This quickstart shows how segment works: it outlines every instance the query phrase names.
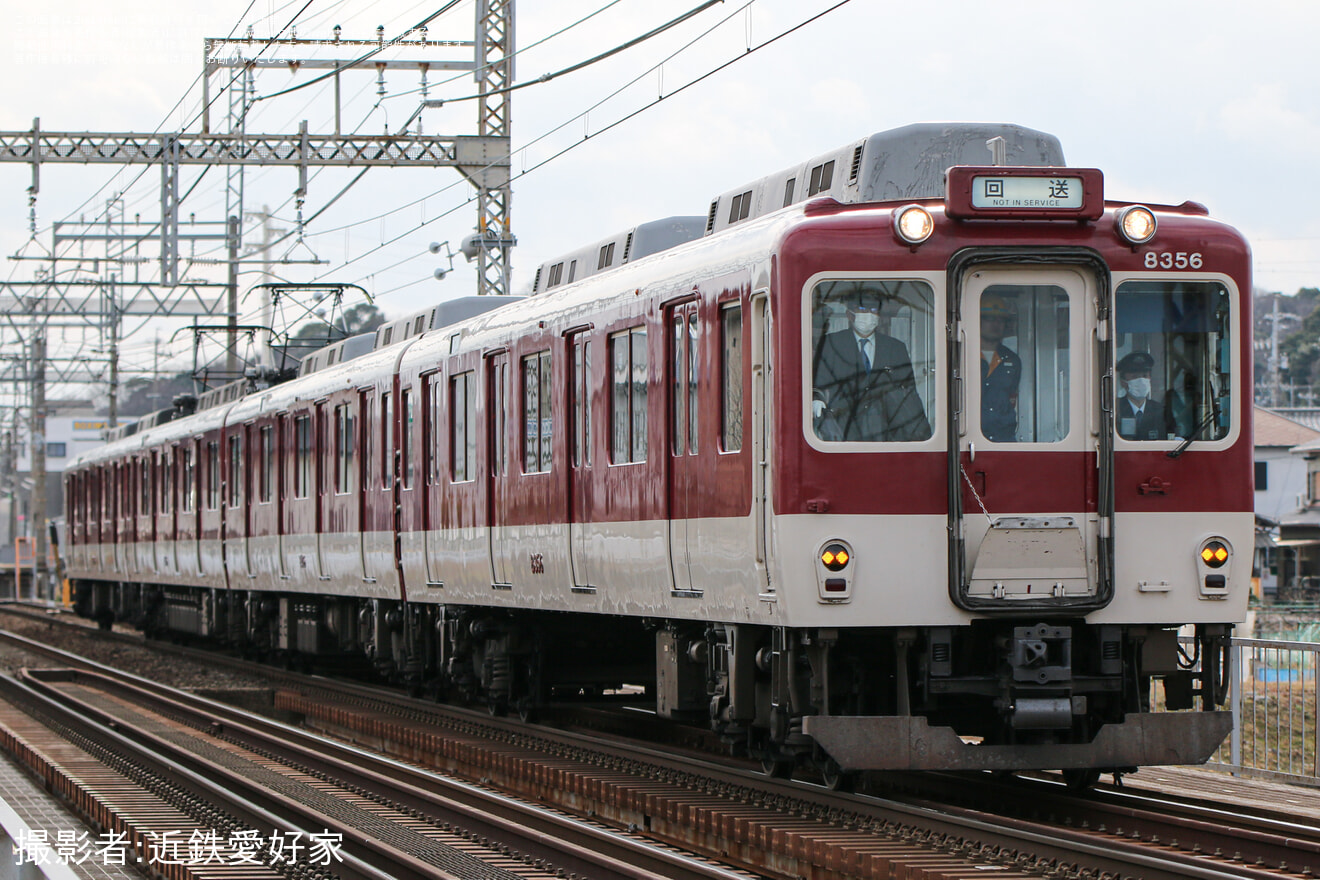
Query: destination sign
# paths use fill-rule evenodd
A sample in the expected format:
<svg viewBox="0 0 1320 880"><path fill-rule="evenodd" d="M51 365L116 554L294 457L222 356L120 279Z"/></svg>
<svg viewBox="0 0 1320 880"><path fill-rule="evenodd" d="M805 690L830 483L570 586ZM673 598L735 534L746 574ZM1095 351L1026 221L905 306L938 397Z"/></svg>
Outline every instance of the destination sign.
<svg viewBox="0 0 1320 880"><path fill-rule="evenodd" d="M946 215L952 218L966 220L1024 220L1079 221L1098 220L1104 213L1103 173L1098 169L1068 167L1002 166L953 166L946 171Z"/></svg>
<svg viewBox="0 0 1320 880"><path fill-rule="evenodd" d="M995 177L985 176L973 177L971 203L974 208L993 209L1078 210L1083 206L1084 189L1081 177L1055 176L1042 177L1012 176Z"/></svg>

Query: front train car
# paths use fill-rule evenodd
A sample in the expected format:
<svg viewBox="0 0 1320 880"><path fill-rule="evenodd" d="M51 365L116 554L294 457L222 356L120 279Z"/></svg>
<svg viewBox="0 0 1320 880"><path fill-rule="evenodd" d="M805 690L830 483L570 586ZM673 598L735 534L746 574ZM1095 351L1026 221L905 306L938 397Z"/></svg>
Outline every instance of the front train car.
<svg viewBox="0 0 1320 880"><path fill-rule="evenodd" d="M1250 254L1244 238L1193 202L1173 207L1106 201L1101 171L1066 167L964 165L947 169L943 196L845 204L831 198L808 202L777 250L766 345L777 354L769 402L764 604L781 623L743 647L733 626L720 639L722 690L711 712L733 734L742 727L769 770L785 770L810 751L832 779L859 769L1066 769L1075 781L1141 765L1203 762L1219 746L1231 723L1225 711L1230 633L1246 612L1253 541Z"/></svg>

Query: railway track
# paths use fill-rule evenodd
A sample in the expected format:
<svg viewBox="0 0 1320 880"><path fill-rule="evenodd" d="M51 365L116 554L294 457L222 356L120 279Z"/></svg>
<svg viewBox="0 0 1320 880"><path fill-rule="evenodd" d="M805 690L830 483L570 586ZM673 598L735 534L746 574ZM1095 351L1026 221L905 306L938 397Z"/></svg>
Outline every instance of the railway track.
<svg viewBox="0 0 1320 880"><path fill-rule="evenodd" d="M601 878L675 877L684 880L746 880L746 875L630 835L410 767L280 725L266 725L241 713L221 712L209 701L133 684L119 676L79 670L34 670L0 680L0 695L38 719L60 737L92 751L105 766L119 768L117 783L99 791L100 816L130 811L147 796L174 806L173 811L154 804L148 815L124 827L158 842L167 830L184 846L208 839L296 842L319 847L315 864L346 880L477 877L505 880L575 876ZM279 873L282 865L263 848L267 868ZM90 793L80 790L70 799L85 802Z"/></svg>
<svg viewBox="0 0 1320 880"><path fill-rule="evenodd" d="M902 865L931 876L1227 877L1303 876L1319 862L1315 832L1278 817L1263 817L1252 824L1227 812L1191 814L1178 811L1176 799L1143 807L1135 795L1107 805L1100 797L1079 798L1058 786L1018 783L980 786L981 779L957 778L959 807L946 794L934 803L927 778L920 791L893 792L887 800L845 795L758 777L749 771L651 748L605 743L593 738L411 701L370 687L301 678L301 685L276 694L280 708L305 715L309 724L411 760L487 781L530 798L557 802L578 814L612 822L676 846L705 847L706 854L772 877L889 876ZM1193 831L1215 838L1218 852L1193 838Z"/></svg>

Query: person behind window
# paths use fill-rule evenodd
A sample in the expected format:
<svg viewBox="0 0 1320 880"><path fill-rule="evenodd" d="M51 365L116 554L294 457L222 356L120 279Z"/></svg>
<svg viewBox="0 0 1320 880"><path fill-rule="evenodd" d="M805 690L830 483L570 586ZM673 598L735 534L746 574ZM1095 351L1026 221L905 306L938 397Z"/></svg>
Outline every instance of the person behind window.
<svg viewBox="0 0 1320 880"><path fill-rule="evenodd" d="M1017 440L1018 404L1019 387L1022 369L1019 356L1002 342L1015 316L1010 303L1002 296L990 294L982 297L980 323L981 349L981 405L982 409L981 426L982 432L987 439L996 442L1013 442Z"/></svg>
<svg viewBox="0 0 1320 880"><path fill-rule="evenodd" d="M1154 358L1146 352L1134 351L1120 359L1116 368L1120 387L1125 393L1118 401L1115 415L1120 437L1132 440L1161 440L1167 437L1164 409L1160 402L1151 398L1151 376L1154 364Z"/></svg>
<svg viewBox="0 0 1320 880"><path fill-rule="evenodd" d="M883 300L877 292L864 290L849 296L846 306L848 328L822 336L813 358L813 419L818 437L831 441L898 441L923 440L931 437L931 429L916 389L912 365L907 348L901 341L878 331Z"/></svg>
<svg viewBox="0 0 1320 880"><path fill-rule="evenodd" d="M1165 415L1165 426L1169 439L1180 439L1189 436L1195 430L1197 402L1197 378L1192 372L1184 372L1181 382L1166 389L1163 400L1163 407Z"/></svg>

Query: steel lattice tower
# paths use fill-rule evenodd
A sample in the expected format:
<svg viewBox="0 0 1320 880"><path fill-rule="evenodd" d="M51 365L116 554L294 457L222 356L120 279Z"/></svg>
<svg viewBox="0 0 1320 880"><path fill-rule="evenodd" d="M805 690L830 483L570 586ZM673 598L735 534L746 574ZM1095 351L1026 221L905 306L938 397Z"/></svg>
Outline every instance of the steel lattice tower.
<svg viewBox="0 0 1320 880"><path fill-rule="evenodd" d="M505 146L506 156L489 158L493 161L471 178L478 190L477 244L478 294L506 295L510 293L510 250L515 241L511 231L511 171L508 152L510 148L512 96L508 89L514 82L514 0L478 0L476 29L478 36L475 77L479 93L478 136L501 140Z"/></svg>

